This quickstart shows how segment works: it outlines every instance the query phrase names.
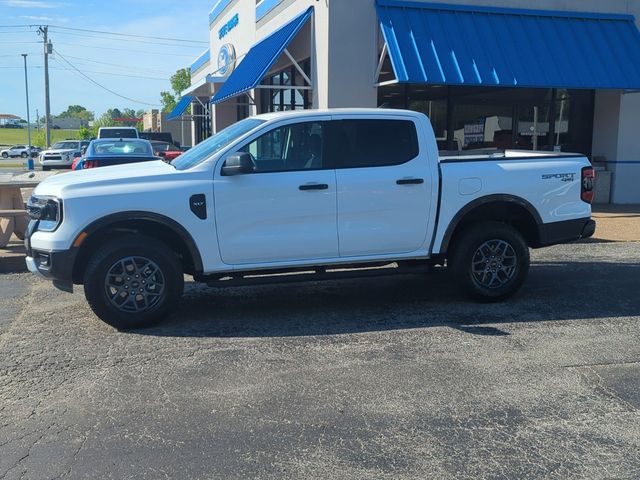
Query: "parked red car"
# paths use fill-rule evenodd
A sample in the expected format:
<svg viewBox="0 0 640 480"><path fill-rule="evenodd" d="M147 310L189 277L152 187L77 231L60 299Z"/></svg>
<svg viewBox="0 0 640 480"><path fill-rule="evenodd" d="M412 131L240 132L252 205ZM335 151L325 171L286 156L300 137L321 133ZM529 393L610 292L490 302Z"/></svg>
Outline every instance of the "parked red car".
<svg viewBox="0 0 640 480"><path fill-rule="evenodd" d="M168 142L156 141L151 141L153 151L156 156L162 157L165 161L169 162L171 161L183 153L179 148L172 144Z"/></svg>

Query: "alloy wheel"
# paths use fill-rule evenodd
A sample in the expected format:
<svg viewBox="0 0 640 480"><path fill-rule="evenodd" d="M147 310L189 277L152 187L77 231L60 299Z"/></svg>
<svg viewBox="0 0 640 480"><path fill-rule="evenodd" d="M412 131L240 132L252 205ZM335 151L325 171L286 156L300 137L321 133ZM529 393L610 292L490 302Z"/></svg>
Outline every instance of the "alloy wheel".
<svg viewBox="0 0 640 480"><path fill-rule="evenodd" d="M159 266L154 262L147 258L139 256L130 256L119 260L111 266L107 272L104 284L107 297L112 306L124 312L131 313L143 312L155 306L165 293L165 279Z"/></svg>
<svg viewBox="0 0 640 480"><path fill-rule="evenodd" d="M505 286L514 276L517 269L517 256L514 249L508 242L498 239L493 239L485 242L476 250L472 258L472 275L477 284L483 287L491 289L495 289Z"/></svg>

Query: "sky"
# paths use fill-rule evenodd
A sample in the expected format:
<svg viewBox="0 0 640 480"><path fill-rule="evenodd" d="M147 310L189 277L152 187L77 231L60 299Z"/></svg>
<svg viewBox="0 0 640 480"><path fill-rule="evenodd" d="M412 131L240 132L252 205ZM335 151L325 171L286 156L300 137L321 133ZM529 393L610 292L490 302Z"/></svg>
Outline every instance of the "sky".
<svg viewBox="0 0 640 480"><path fill-rule="evenodd" d="M38 25L49 25L49 37L56 53L49 58L51 115L57 115L73 104L83 105L98 117L109 108L132 108L136 110L159 108L161 90L171 90L169 78L177 69L187 67L207 48L208 34L208 13L215 0L0 0L0 113L11 113L26 119L26 107L23 53L27 53L29 96L31 121L35 121L36 109L42 117L44 110L44 82L42 38L37 33ZM144 38L112 36L98 31L197 41L192 43ZM119 97L84 79L73 67L77 68L97 83L130 100ZM74 31L67 28L85 29L91 32Z"/></svg>

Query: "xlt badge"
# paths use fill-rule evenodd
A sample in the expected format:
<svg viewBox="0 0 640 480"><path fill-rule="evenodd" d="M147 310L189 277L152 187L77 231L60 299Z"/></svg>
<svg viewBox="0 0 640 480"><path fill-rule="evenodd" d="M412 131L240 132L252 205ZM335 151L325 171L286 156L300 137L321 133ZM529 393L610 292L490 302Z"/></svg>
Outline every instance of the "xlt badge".
<svg viewBox="0 0 640 480"><path fill-rule="evenodd" d="M190 197L190 208L193 213L199 218L203 220L207 219L206 198L204 194L195 194Z"/></svg>

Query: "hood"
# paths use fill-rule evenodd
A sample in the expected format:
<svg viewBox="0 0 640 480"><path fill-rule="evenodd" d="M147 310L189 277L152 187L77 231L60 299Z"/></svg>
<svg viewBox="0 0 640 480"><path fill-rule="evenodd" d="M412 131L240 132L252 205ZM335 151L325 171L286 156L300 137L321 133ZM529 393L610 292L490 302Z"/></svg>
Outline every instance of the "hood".
<svg viewBox="0 0 640 480"><path fill-rule="evenodd" d="M76 151L78 151L78 149L50 149L48 150L44 150L40 153L47 154L61 154L72 153Z"/></svg>
<svg viewBox="0 0 640 480"><path fill-rule="evenodd" d="M56 196L61 199L87 195L92 193L103 194L106 190L120 193L133 190L138 191L142 188L146 188L167 175L174 175L179 172L173 167L164 161L152 161L88 169L53 175L49 177L38 185L34 191L34 195Z"/></svg>

